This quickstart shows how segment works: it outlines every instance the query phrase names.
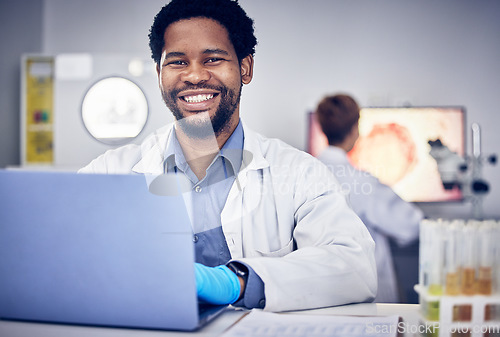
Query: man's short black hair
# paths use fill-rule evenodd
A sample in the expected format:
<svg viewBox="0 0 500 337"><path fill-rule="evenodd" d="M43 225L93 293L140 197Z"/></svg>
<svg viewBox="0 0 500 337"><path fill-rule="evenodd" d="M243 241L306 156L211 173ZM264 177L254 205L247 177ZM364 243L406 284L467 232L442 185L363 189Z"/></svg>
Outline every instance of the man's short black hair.
<svg viewBox="0 0 500 337"><path fill-rule="evenodd" d="M149 44L151 51L151 55L156 64L160 64L162 50L164 46L164 35L165 31L169 25L180 20L198 17L206 17L217 21L225 27L236 52L239 61L249 55L254 55L257 42L254 32L253 21L240 6L236 0L173 0L164 6L156 16L150 30L149 37Z"/></svg>

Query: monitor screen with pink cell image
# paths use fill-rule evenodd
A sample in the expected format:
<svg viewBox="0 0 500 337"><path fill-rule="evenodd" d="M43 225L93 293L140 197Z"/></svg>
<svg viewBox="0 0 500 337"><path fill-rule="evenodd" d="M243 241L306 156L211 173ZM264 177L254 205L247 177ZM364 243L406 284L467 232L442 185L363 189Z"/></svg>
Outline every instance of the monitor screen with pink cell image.
<svg viewBox="0 0 500 337"><path fill-rule="evenodd" d="M444 189L438 170L436 160L429 155L430 148L429 141L439 140L452 151L463 157L465 152L465 107L451 107L369 107L360 109L359 130L359 137L353 149L348 153L348 157L353 166L362 170L367 171L389 186L403 199L410 202L432 202L459 201L463 199L462 191L457 187L450 189ZM308 136L307 151L315 157L329 144L323 133L314 113L310 112L308 116Z"/></svg>

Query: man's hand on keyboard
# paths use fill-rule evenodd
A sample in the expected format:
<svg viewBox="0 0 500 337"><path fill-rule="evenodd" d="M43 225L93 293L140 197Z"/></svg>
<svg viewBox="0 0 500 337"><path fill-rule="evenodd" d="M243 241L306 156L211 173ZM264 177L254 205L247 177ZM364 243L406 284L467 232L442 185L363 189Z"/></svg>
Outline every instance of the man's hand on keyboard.
<svg viewBox="0 0 500 337"><path fill-rule="evenodd" d="M240 282L237 275L224 265L222 265L215 267L208 267L198 263L195 263L195 272L198 297L201 300L213 304L231 304L237 301L240 295L241 287Z"/></svg>

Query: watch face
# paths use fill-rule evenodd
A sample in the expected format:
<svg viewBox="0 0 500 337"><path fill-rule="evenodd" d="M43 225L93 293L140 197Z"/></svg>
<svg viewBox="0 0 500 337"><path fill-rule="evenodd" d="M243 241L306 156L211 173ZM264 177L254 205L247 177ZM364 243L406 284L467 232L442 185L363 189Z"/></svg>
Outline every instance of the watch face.
<svg viewBox="0 0 500 337"><path fill-rule="evenodd" d="M87 92L83 100L81 112L84 125L90 134L96 139L104 143L112 145L117 145L127 143L139 135L145 126L148 116L148 105L147 100L142 90L133 82L125 78L119 77L109 77L96 82Z"/></svg>

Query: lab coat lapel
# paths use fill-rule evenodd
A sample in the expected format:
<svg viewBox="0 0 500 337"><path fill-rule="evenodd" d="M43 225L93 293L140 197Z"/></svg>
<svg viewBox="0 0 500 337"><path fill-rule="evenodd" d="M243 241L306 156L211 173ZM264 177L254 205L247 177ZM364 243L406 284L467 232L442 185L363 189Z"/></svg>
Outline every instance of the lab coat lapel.
<svg viewBox="0 0 500 337"><path fill-rule="evenodd" d="M157 130L141 144L141 158L137 164L132 169L133 172L153 175L160 175L164 173L164 159L165 149L167 148L167 144L170 140L170 135L173 128L173 124L170 124Z"/></svg>
<svg viewBox="0 0 500 337"><path fill-rule="evenodd" d="M262 181L258 178L259 174L259 170L269 166L267 160L263 157L261 149L257 140L257 134L247 128L243 125L245 138L243 152L243 160L241 168L232 186L221 215L222 227L228 246L232 258L238 258L243 257L242 232L243 219L255 208L250 205L258 205L263 191Z"/></svg>

